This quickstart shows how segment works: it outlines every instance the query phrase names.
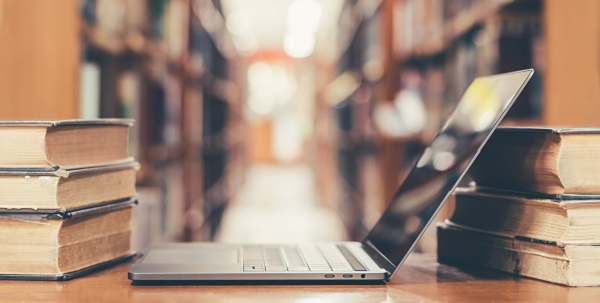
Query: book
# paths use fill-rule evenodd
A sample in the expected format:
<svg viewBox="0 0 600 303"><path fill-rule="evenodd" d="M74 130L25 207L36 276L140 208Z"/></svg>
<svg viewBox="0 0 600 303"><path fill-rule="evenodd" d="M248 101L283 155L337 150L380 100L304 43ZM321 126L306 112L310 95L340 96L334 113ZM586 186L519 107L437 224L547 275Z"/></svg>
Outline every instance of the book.
<svg viewBox="0 0 600 303"><path fill-rule="evenodd" d="M459 226L450 222L438 226L438 261L442 263L477 266L570 286L600 286L600 245L566 245L560 246L555 243L517 237L495 233L491 233Z"/></svg>
<svg viewBox="0 0 600 303"><path fill-rule="evenodd" d="M456 199L454 212L450 218L451 221L460 225L487 231L515 235L521 237L532 238L556 243L560 245L573 244L600 244L600 196L570 195L568 200L564 199L556 199L552 196L536 195L524 195L520 193L502 191L468 188L458 188L455 192Z"/></svg>
<svg viewBox="0 0 600 303"><path fill-rule="evenodd" d="M512 190L533 192L558 195L563 194L600 194L600 178L596 175L600 168L600 162L596 161L600 156L600 129L594 128L570 128L522 127L503 127L496 130L470 169L469 174L479 186L492 187Z"/></svg>
<svg viewBox="0 0 600 303"><path fill-rule="evenodd" d="M128 152L128 141L129 129L133 124L133 120L127 119L98 119L94 120L31 121L0 121L0 168L51 170L60 167L100 165L117 161L125 161L129 159Z"/></svg>
<svg viewBox="0 0 600 303"><path fill-rule="evenodd" d="M63 209L70 210L127 198L135 196L136 190L135 185L136 171L139 166L137 162L132 161L128 162L118 163L110 165L91 167L79 167L49 171L0 170L0 207L2 212L13 210L42 209Z"/></svg>
<svg viewBox="0 0 600 303"><path fill-rule="evenodd" d="M133 199L121 202L69 212L44 213L40 212L24 213L0 213L0 237L2 241L0 248L0 279L43 279L58 280L72 277L101 265L123 259L133 254L130 246L131 222Z"/></svg>

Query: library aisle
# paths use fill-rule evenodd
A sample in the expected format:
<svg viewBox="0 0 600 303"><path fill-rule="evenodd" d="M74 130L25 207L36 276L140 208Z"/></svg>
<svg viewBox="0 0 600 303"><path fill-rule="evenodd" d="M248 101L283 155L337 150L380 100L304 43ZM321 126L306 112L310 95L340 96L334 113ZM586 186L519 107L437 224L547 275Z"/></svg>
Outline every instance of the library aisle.
<svg viewBox="0 0 600 303"><path fill-rule="evenodd" d="M283 243L313 241L337 241L345 239L345 231L339 216L330 209L319 206L315 188L313 171L307 165L299 164L257 164L250 165L246 173L244 183L225 212L217 241L236 243L279 242Z"/></svg>

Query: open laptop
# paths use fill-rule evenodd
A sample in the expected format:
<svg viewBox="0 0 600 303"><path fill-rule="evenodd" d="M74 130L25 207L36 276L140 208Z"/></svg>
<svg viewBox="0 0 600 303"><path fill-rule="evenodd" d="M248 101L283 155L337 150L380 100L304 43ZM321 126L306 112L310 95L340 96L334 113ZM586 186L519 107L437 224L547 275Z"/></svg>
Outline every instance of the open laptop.
<svg viewBox="0 0 600 303"><path fill-rule="evenodd" d="M454 189L492 133L533 74L533 69L476 78L470 85L440 131L409 173L377 223L362 242L251 245L212 243L174 243L158 244L148 248L130 270L128 276L134 282L149 281L259 281L266 283L270 281L325 281L332 282L387 281L404 261L444 202Z"/></svg>

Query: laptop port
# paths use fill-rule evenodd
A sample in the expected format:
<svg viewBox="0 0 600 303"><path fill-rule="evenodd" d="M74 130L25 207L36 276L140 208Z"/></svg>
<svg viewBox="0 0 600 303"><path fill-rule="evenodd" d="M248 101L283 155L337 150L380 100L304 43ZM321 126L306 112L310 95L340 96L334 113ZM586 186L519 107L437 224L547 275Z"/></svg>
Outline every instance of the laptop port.
<svg viewBox="0 0 600 303"><path fill-rule="evenodd" d="M344 273L343 278L351 278L354 276L351 274L345 274Z"/></svg>

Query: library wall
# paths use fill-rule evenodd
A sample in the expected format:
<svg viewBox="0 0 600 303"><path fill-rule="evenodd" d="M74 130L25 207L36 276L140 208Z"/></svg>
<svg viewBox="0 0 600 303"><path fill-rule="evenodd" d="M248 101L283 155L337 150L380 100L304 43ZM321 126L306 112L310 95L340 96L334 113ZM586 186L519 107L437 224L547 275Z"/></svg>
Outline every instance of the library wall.
<svg viewBox="0 0 600 303"><path fill-rule="evenodd" d="M0 1L0 119L70 119L77 118L79 114L78 94L79 90L79 74L80 56L78 0L37 1Z"/></svg>
<svg viewBox="0 0 600 303"><path fill-rule="evenodd" d="M545 92L544 123L548 125L587 126L600 126L600 116L599 112L600 100L600 2L592 0L584 0L575 5L571 5L563 1L546 1L544 15L545 20L546 44L545 48L547 65L547 77L545 85Z"/></svg>

